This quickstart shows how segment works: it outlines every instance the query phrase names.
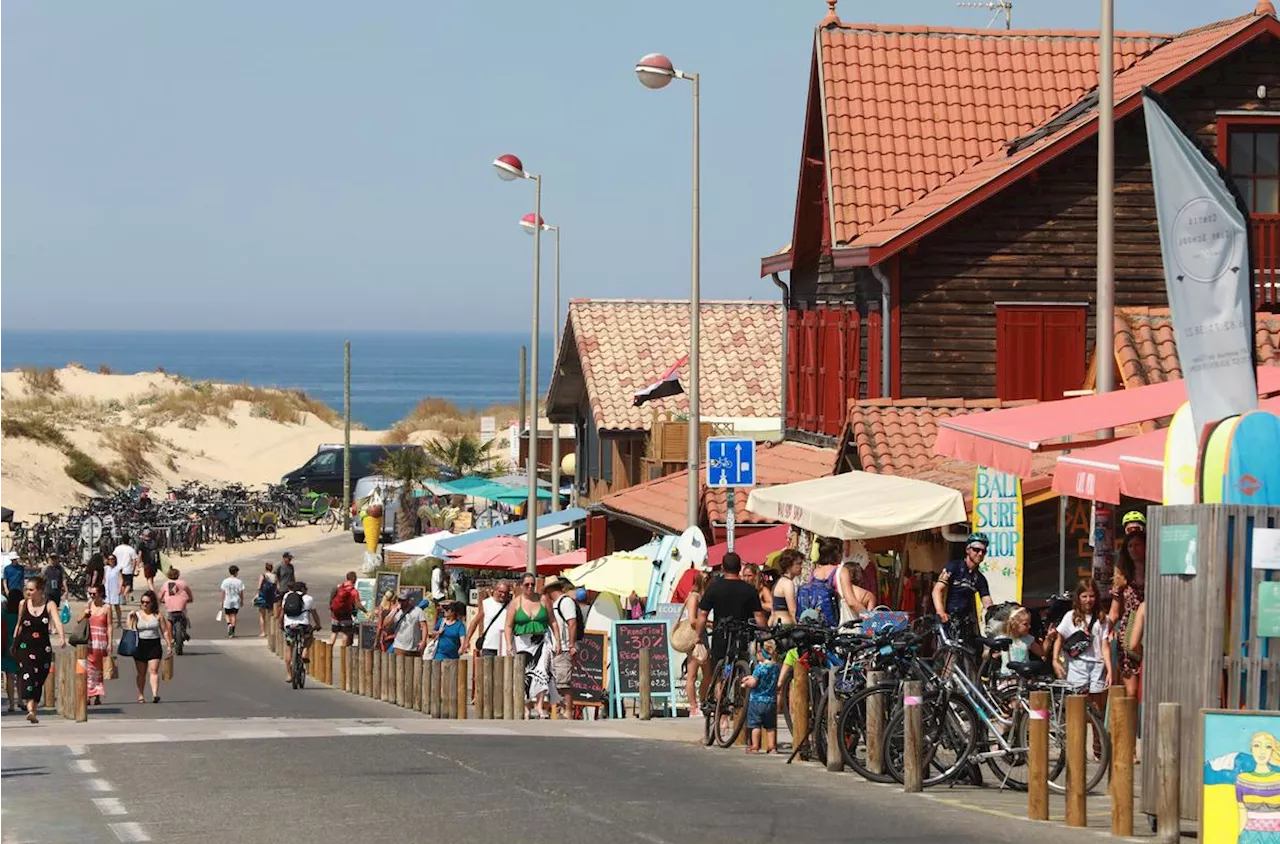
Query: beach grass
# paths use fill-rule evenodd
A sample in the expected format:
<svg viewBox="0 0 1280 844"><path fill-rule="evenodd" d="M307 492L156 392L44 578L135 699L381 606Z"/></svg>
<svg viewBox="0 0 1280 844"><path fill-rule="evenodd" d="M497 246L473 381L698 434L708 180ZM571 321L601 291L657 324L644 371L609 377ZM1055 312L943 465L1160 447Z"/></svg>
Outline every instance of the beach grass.
<svg viewBox="0 0 1280 844"><path fill-rule="evenodd" d="M483 409L463 409L447 399L436 397L421 398L407 416L395 423L383 437L383 443L394 444L409 442L412 434L419 431L435 431L450 436L466 433L474 433L478 430L480 418L484 416L495 416L499 421L499 425L518 414L518 407L514 405L498 405Z"/></svg>
<svg viewBox="0 0 1280 844"><path fill-rule="evenodd" d="M34 396L41 396L62 392L62 385L56 369L52 367L22 367L20 370L23 383L28 393Z"/></svg>
<svg viewBox="0 0 1280 844"><path fill-rule="evenodd" d="M206 419L213 418L232 425L231 412L237 402L247 402L252 416L288 424L303 424L307 413L314 415L327 424L335 426L341 424L341 416L329 406L299 390L285 390L255 387L247 384L223 385L206 382L195 382L174 390L152 393L141 400L143 418L152 423L159 424L173 422L194 429Z"/></svg>
<svg viewBox="0 0 1280 844"><path fill-rule="evenodd" d="M6 437L16 437L28 439L49 445L64 451L71 447L63 432L47 419L37 417L25 418L5 416L0 419L0 432Z"/></svg>

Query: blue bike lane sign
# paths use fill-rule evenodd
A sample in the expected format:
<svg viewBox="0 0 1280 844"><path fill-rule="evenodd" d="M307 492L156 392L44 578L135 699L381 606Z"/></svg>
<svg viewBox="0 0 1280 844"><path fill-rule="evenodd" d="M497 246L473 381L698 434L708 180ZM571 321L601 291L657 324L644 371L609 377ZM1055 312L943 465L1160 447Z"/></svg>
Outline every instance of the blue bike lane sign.
<svg viewBox="0 0 1280 844"><path fill-rule="evenodd" d="M755 470L755 441L749 438L731 437L710 437L706 442L706 485L711 488L750 487L756 485Z"/></svg>

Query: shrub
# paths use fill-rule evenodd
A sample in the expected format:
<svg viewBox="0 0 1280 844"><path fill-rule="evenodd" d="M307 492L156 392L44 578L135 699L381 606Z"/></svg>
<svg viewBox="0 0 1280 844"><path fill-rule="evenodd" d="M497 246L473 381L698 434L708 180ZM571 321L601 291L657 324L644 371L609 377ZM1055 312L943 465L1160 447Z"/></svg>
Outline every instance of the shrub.
<svg viewBox="0 0 1280 844"><path fill-rule="evenodd" d="M77 482L94 489L99 489L109 485L114 479L112 472L78 449L71 447L67 452L68 462L64 468L67 475Z"/></svg>
<svg viewBox="0 0 1280 844"><path fill-rule="evenodd" d="M114 370L106 363L100 363L97 370L99 374L108 375L114 374Z"/></svg>
<svg viewBox="0 0 1280 844"><path fill-rule="evenodd" d="M64 450L70 447L65 435L47 420L36 418L25 418L3 417L0 421L0 433L9 437L20 437L47 444L59 449Z"/></svg>
<svg viewBox="0 0 1280 844"><path fill-rule="evenodd" d="M24 367L20 369L22 381L32 395L45 395L60 392L62 387L57 371L51 367L38 368L34 367Z"/></svg>
<svg viewBox="0 0 1280 844"><path fill-rule="evenodd" d="M147 455L157 444L155 437L151 433L124 429L113 429L106 432L103 437L105 444L119 455L120 459L114 468L114 475L123 482L131 482L144 479L155 474L155 470Z"/></svg>

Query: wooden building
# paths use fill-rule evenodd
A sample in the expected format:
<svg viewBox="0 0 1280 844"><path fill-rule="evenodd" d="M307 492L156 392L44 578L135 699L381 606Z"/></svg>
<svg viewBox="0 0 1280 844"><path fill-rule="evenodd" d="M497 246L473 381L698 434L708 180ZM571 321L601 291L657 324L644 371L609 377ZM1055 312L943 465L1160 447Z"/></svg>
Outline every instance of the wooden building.
<svg viewBox="0 0 1280 844"><path fill-rule="evenodd" d="M833 11L816 31L791 245L761 262L763 275L789 273L786 426L792 435L827 442L842 435L847 401L875 397L956 397L966 399L1054 399L1085 384L1093 345L1096 238L1097 34L1077 32L971 30L841 23ZM1280 129L1280 27L1270 0L1261 0L1251 13L1177 35L1117 32L1115 55L1116 182L1115 195L1115 291L1121 307L1162 307L1166 301L1140 93L1145 85L1163 95L1173 114L1230 172L1251 210L1255 290L1260 308L1275 304L1280 263L1280 187L1275 158Z"/></svg>

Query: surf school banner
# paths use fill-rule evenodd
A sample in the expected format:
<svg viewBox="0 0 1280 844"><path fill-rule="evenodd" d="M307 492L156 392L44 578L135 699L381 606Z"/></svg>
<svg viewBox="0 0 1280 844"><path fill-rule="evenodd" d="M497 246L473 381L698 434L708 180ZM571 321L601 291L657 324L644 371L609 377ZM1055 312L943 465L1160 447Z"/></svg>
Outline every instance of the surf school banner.
<svg viewBox="0 0 1280 844"><path fill-rule="evenodd" d="M973 500L973 530L988 535L990 542L985 560L979 570L986 576L994 603L1021 600L1023 551L1024 541L1023 506L1020 479L1016 476L979 465L976 472Z"/></svg>
<svg viewBox="0 0 1280 844"><path fill-rule="evenodd" d="M1251 273L1248 260L1246 221L1218 170L1177 126L1154 98L1143 92L1143 104L1167 293L1175 332L1178 355L1186 385L1196 432L1215 421L1258 408L1251 301Z"/></svg>

